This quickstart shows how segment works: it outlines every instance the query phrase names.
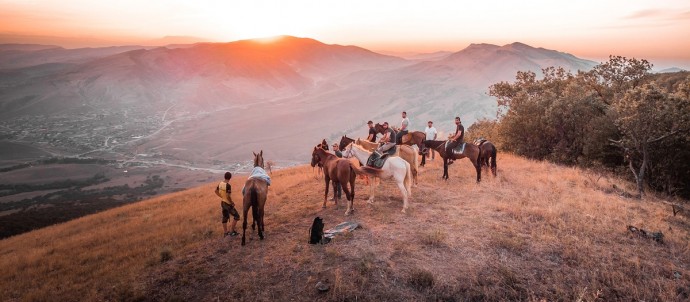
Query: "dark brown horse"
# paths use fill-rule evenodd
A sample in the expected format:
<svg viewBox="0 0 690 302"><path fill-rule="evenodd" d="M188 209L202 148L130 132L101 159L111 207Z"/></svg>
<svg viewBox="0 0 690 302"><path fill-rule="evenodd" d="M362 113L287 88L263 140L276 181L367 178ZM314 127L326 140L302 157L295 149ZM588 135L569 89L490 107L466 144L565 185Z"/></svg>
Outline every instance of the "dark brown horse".
<svg viewBox="0 0 690 302"><path fill-rule="evenodd" d="M247 216L250 206L252 209L252 214L253 220L252 227L253 229L256 222L260 239L260 240L264 240L264 208L267 197L268 189L268 183L266 179L251 176L246 181L243 190L243 223L242 246L244 246L247 226ZM259 154L254 153L254 170L252 171L252 175L262 171L264 175L266 174L264 170L264 160L262 156L263 152L261 150Z"/></svg>
<svg viewBox="0 0 690 302"><path fill-rule="evenodd" d="M326 204L329 187L329 183L332 183L334 194L334 199L337 206L338 198L336 192L337 185L340 184L346 196L347 201L349 201L345 214L348 215L353 211L353 204L355 193L355 181L356 175L352 164L349 160L340 158L323 150L322 145L317 145L314 149L312 155L311 166L313 167L319 164L323 167L325 183L325 191L323 204L322 208L326 208ZM350 187L346 186L349 182Z"/></svg>
<svg viewBox="0 0 690 302"><path fill-rule="evenodd" d="M321 176L323 172L323 167L319 164L317 168L315 178L321 178ZM321 148L327 151L329 150L328 144L325 138L324 138L319 146L321 146Z"/></svg>
<svg viewBox="0 0 690 302"><path fill-rule="evenodd" d="M489 169L489 167L491 172L495 177L497 174L497 166L496 161L497 153L497 149L494 144L489 141L485 140L481 140L474 143L479 146L480 150L480 165Z"/></svg>
<svg viewBox="0 0 690 302"><path fill-rule="evenodd" d="M341 151L345 149L345 147L351 143L354 143L355 141L355 139L350 138L346 136L342 136L340 141L339 143L339 147Z"/></svg>
<svg viewBox="0 0 690 302"><path fill-rule="evenodd" d="M446 154L446 141L428 140L424 142L426 147L436 150L443 159L444 166L444 170L442 178L446 180L448 179L448 160L452 158L453 159L459 159L466 158L470 159L476 170L477 180L478 184L481 180L481 168L479 160L480 158L480 152L479 147L471 143L467 143L464 149L462 154L453 153L451 154Z"/></svg>

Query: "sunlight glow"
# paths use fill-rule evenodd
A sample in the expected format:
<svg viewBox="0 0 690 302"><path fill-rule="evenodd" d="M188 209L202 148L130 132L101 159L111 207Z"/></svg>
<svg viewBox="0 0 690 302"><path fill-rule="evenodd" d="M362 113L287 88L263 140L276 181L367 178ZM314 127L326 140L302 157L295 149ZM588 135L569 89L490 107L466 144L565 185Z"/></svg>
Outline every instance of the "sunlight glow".
<svg viewBox="0 0 690 302"><path fill-rule="evenodd" d="M485 1L456 1L444 0L418 1L392 0L370 1L366 0L332 1L303 0L285 1L266 0L244 1L209 0L187 1L183 0L119 1L69 0L57 2L50 0L0 0L0 35L34 35L67 37L78 39L86 37L99 41L117 40L146 41L167 36L186 36L200 40L221 42L284 35L313 38L323 42L360 46L374 50L429 52L441 50L457 51L472 43L489 43L501 45L518 41L536 46L570 52L576 55L604 58L613 53L626 56L655 57L690 61L690 3L686 0L651 1L643 0L614 0L608 1L588 0L567 2L546 0L522 1L489 0Z"/></svg>

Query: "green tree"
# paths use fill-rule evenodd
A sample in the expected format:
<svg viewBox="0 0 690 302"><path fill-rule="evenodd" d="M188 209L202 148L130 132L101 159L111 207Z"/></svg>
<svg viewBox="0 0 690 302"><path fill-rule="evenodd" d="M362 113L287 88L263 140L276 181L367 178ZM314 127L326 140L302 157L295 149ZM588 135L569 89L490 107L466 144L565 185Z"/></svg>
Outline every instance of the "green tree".
<svg viewBox="0 0 690 302"><path fill-rule="evenodd" d="M630 169L635 179L639 197L644 196L644 185L645 175L652 159L651 155L654 147L664 140L686 131L690 120L690 103L687 98L679 97L663 92L655 82L631 89L619 98L615 98L611 106L610 115L623 136L620 140L610 140L623 149Z"/></svg>

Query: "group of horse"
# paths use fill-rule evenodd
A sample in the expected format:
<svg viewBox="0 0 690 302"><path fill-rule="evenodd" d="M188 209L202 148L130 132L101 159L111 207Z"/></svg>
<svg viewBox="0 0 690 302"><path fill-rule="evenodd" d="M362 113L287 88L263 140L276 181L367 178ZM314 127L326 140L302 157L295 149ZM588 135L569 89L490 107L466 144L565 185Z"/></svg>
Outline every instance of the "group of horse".
<svg viewBox="0 0 690 302"><path fill-rule="evenodd" d="M447 180L449 160L468 158L475 168L477 177L475 181L480 182L482 166L489 169L495 177L497 169L496 162L497 149L492 143L483 139L474 144L467 143L462 152L446 152L446 141L436 140L426 140L426 133L419 131L415 131L402 136L402 144L397 146L395 154L387 159L381 169L360 165L366 162L374 150L378 147L377 143L342 136L339 146L344 146L342 153L344 158L340 158L328 152L328 145L325 139L313 149L311 163L312 167L318 166L323 169L325 188L323 207L325 208L330 185L333 187L335 201L337 206L338 196L334 193L340 184L348 202L345 214L348 215L354 211L353 203L355 192L355 182L356 174L366 175L374 178L369 184L370 188L369 203L373 203L379 178L393 178L397 185L403 197L403 214L408 207L408 201L411 196L411 187L417 185L418 168L425 165L427 153L433 148L443 159L444 172L442 178ZM354 164L347 158L355 158L359 161L360 166ZM376 124L375 128L379 133L384 130L380 124ZM423 156L420 165L418 155Z"/></svg>
<svg viewBox="0 0 690 302"><path fill-rule="evenodd" d="M313 148L311 163L312 168L318 165L324 171L325 189L323 205L325 209L330 185L332 185L334 193L334 199L337 205L338 197L335 193L337 186L341 185L347 201L346 216L354 212L355 182L357 174L366 175L373 178L369 183L370 191L368 203L374 203L376 189L380 183L377 179L386 178L392 178L398 186L403 198L403 206L402 213L406 212L412 192L412 185L417 186L418 167L425 165L427 153L432 149L438 152L443 159L444 172L442 178L448 180L448 159L457 159L468 158L476 168L477 182L481 181L481 171L483 166L489 169L496 177L496 148L490 141L482 141L475 144L467 143L462 153L452 152L448 154L445 148L447 141L433 140L426 140L425 132L415 131L402 136L402 145L397 145L395 154L389 157L380 169L362 165L358 166L348 158L354 158L360 163L366 163L374 150L378 147L377 143L342 136L339 146L344 146L342 153L344 158L340 158L333 154L328 152L328 145L325 139ZM243 193L243 222L242 245L245 245L248 210L252 208L252 229L258 229L259 239L264 240L264 207L267 197L269 183L259 178L249 178L245 183ZM264 168L263 152L254 153L254 167ZM383 129L380 124L376 124L376 130L382 133ZM422 158L421 164L418 159L419 154Z"/></svg>

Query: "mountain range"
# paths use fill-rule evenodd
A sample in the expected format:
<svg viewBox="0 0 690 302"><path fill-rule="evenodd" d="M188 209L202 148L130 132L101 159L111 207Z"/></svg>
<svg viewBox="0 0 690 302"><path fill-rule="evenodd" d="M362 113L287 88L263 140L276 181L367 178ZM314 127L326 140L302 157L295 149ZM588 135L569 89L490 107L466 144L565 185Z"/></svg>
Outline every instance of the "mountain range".
<svg viewBox="0 0 690 302"><path fill-rule="evenodd" d="M325 44L312 39L285 36L272 40L244 40L226 43L201 43L163 47L126 46L101 48L69 49L47 45L0 45L0 138L34 144L57 154L136 158L140 154L155 154L169 163L210 166L212 161L239 162L248 159L251 151L264 150L267 158L288 162L306 162L310 148L323 138L334 140L345 134L355 137L366 135L366 121L399 123L401 111L407 111L411 118L413 130L422 130L428 120L434 120L438 130L450 130L453 116L461 116L467 128L475 119L495 117L496 101L487 94L490 84L514 79L516 72L529 70L537 72L548 66L561 66L573 72L592 68L596 63L566 53L515 43L506 45L474 44L458 52L404 58L376 53L360 47Z"/></svg>

